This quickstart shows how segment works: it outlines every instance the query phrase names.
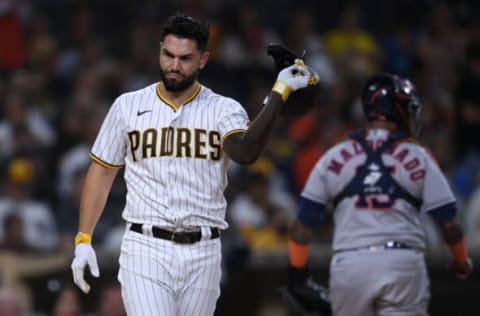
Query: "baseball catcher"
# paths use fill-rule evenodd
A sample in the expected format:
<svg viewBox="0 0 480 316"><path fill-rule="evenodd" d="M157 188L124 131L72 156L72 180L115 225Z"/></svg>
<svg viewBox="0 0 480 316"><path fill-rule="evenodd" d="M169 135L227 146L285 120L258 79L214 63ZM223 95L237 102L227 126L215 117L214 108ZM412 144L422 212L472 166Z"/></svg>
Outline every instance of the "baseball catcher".
<svg viewBox="0 0 480 316"><path fill-rule="evenodd" d="M420 124L422 105L411 80L391 74L379 74L370 78L365 82L362 92L362 106L366 121L364 128L349 131L344 140L331 147L316 163L302 191L299 209L289 228L289 288L294 290L297 283L301 288L309 287L308 274L308 253L314 230L324 222L327 206L331 205L334 226L331 258L329 267L328 298L334 316L414 315L428 315L429 302L431 297L429 276L425 260L426 238L421 215L429 215L438 226L446 245L451 252L454 272L461 279L467 279L473 270L462 228L456 219L457 205L454 194L442 171L427 149L412 139L417 133ZM312 309L302 312L310 316Z"/></svg>

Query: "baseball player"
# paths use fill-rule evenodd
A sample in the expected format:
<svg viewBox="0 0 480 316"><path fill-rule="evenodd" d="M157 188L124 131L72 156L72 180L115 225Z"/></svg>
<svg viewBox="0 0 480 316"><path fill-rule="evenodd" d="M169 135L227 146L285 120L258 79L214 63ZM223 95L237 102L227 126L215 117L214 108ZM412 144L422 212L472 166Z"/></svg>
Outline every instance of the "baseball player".
<svg viewBox="0 0 480 316"><path fill-rule="evenodd" d="M473 269L468 257L462 230L455 220L456 202L448 183L437 164L426 149L412 139L418 126L421 107L415 88L410 81L394 75L385 74L374 76L367 81L362 94L363 111L368 122L366 128L350 132L347 138L330 149L315 165L303 190L301 205L296 218L290 227L288 287L308 286L310 280L308 270L308 251L313 228L321 224L327 204L332 206L334 223L333 254L330 264L329 290L332 312L335 316L404 315L427 315L430 296L428 275L424 258L426 244L420 213L430 214L441 229L443 237L453 256L453 268L459 278L467 278Z"/></svg>
<svg viewBox="0 0 480 316"><path fill-rule="evenodd" d="M134 92L126 93L118 97L110 108L91 150L92 162L86 177L80 209L79 231L75 238L75 256L71 266L75 283L87 294L91 288L84 279L84 271L87 264L93 276L98 277L99 273L95 252L91 245L94 228L101 215L115 176L119 168L125 168L124 176L127 188L126 204L122 214L126 227L121 246L118 277L121 284L123 301L128 315L213 315L220 292L221 258L220 231L228 227L225 217L226 203L223 193L227 184L226 167L230 159L242 164L250 164L259 156L267 141L274 122L279 115L281 107L292 92L307 86L311 74L301 60L279 73L267 103L251 124L244 108L235 100L219 95L198 82L198 75L208 62L209 54L206 50L209 33L207 24L182 14L175 14L166 20L162 26L159 60L161 81Z"/></svg>

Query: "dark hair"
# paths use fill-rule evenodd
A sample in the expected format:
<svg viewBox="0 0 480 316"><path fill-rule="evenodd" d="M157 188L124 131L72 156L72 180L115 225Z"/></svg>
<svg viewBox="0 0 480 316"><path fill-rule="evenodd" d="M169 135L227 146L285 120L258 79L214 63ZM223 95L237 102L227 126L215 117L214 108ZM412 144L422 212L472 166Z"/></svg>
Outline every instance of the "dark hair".
<svg viewBox="0 0 480 316"><path fill-rule="evenodd" d="M172 34L180 38L186 38L195 40L200 51L205 51L206 49L209 37L209 25L205 22L195 19L192 17L181 13L177 13L174 15L169 17L163 24L161 28L161 40L162 42L167 35Z"/></svg>

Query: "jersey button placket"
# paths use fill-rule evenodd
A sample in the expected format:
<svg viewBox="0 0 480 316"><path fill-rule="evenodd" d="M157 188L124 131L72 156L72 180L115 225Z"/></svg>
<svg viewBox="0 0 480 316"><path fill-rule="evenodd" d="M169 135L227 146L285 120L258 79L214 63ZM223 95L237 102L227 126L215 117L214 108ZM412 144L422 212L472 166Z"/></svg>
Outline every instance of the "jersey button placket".
<svg viewBox="0 0 480 316"><path fill-rule="evenodd" d="M174 147L172 156L168 157L166 163L166 173L167 177L166 181L167 185L166 189L167 199L167 204L166 204L170 211L172 211L173 201L173 192L175 184L173 180L173 176L175 173L175 161L176 163L175 154L176 156L175 147L175 138L174 138L172 146ZM175 130L177 127L177 121L182 114L183 106L180 106L172 115L170 123L170 127ZM171 218L176 224L177 218L175 216Z"/></svg>

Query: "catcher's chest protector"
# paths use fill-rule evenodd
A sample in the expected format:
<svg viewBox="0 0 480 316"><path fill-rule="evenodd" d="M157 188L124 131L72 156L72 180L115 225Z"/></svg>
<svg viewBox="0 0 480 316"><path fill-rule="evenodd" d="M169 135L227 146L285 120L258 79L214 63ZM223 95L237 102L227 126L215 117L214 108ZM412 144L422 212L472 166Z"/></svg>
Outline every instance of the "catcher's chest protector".
<svg viewBox="0 0 480 316"><path fill-rule="evenodd" d="M357 130L349 133L349 136L360 144L367 157L363 165L358 168L355 176L337 196L333 200L335 206L346 197L357 196L355 206L360 209L370 208L379 209L387 209L393 206L397 198L404 199L413 205L418 209L421 205L421 201L414 197L398 184L398 182L391 176L395 168L385 166L382 159L382 154L394 144L408 137L405 133L397 132L391 133L387 140L381 146L375 150L372 149L365 139L365 130ZM389 198L379 200L374 198L370 199L368 198L374 195L381 195Z"/></svg>

